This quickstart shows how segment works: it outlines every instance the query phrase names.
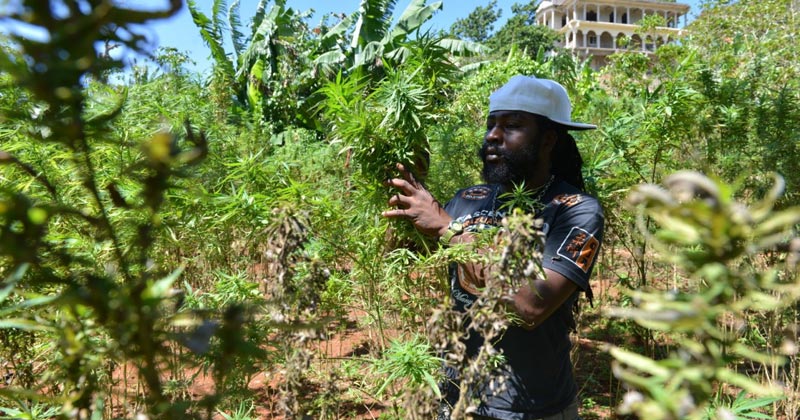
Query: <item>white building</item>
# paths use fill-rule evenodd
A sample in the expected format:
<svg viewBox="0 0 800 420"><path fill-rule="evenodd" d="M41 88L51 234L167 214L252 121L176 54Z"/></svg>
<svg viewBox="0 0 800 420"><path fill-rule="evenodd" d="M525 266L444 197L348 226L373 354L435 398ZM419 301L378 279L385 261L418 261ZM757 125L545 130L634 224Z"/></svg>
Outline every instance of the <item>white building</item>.
<svg viewBox="0 0 800 420"><path fill-rule="evenodd" d="M545 0L540 3L536 13L537 24L549 27L563 36L557 45L570 51L581 58L592 56L591 66L596 69L604 65L607 56L622 49L640 49L644 52L653 52L657 46L671 42L684 33L684 29L679 29L678 24L682 22L685 28L690 5L654 0ZM655 28L650 34L637 34L638 24L645 16L654 14L661 15L668 26ZM627 38L627 43L621 41Z"/></svg>

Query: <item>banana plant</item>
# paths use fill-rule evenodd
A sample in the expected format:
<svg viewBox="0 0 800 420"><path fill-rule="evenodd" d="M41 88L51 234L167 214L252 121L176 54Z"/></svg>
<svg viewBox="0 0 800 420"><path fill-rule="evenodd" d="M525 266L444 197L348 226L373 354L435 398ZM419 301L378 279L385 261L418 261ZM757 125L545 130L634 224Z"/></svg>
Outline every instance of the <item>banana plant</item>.
<svg viewBox="0 0 800 420"><path fill-rule="evenodd" d="M276 132L293 125L320 131L309 110L317 103L312 93L341 71L347 74L362 71L376 82L385 76L384 63L401 64L416 55L431 65L431 72L444 73L453 71L452 56L464 56L486 52L482 45L468 41L434 37L427 33L416 36L424 23L429 21L442 6L442 1L427 5L425 0L413 0L401 15L396 25L392 26L395 0L362 0L356 13L344 17L328 29L325 25L312 29L305 23L311 12L299 12L286 6L286 0L278 0L268 9L266 0L259 2L247 34L242 31L238 0L227 6L226 0L214 0L209 17L200 11L195 0L188 0L189 9L205 43L209 46L215 66L212 82L219 86L230 86L239 106L246 108L255 119L268 122ZM224 49L225 30L229 31L234 51L230 54Z"/></svg>
<svg viewBox="0 0 800 420"><path fill-rule="evenodd" d="M403 12L396 25L391 26L394 1L384 0L362 0L357 15L346 18L328 32L325 37L343 37L353 28L349 42L335 43L333 48L319 55L313 62L327 74L335 74L339 69L354 73L357 69L372 70L383 67L383 60L389 60L397 64L404 62L412 53L416 40L433 38L428 34L414 39L412 35L419 33L422 25L430 20L436 12L442 9L442 1L427 5L425 0L413 0ZM474 42L449 38L435 39L434 45L453 55L462 56L484 53L486 49L480 44Z"/></svg>
<svg viewBox="0 0 800 420"><path fill-rule="evenodd" d="M195 24L198 28L202 39L209 48L215 64L214 71L214 77L221 82L229 82L233 80L236 72L234 62L229 56L224 47L224 38L225 24L224 19L226 15L226 3L224 0L214 0L212 7L212 12L210 17L200 11L195 0L187 0L187 4L191 15ZM240 102L243 98L241 89L234 87L234 91ZM240 45L241 38L238 34L234 37L234 46ZM230 10L227 14L230 15Z"/></svg>
<svg viewBox="0 0 800 420"><path fill-rule="evenodd" d="M199 10L194 0L188 0L189 9L205 43L209 46L215 65L211 83L231 89L237 101L234 105L245 108L255 120L270 123L277 132L288 126L296 125L315 128L303 105L305 99L316 87L315 76L311 70L305 70L298 73L294 69L311 69L309 58L314 55L316 40L305 21L310 15L310 11L300 12L286 6L286 0L277 0L271 8L267 7L268 0L260 0L249 26L249 32L243 32L239 11L240 1L236 0L228 8L226 0L215 0L212 5L212 12L210 17ZM226 31L229 31L233 52L227 52L224 46Z"/></svg>

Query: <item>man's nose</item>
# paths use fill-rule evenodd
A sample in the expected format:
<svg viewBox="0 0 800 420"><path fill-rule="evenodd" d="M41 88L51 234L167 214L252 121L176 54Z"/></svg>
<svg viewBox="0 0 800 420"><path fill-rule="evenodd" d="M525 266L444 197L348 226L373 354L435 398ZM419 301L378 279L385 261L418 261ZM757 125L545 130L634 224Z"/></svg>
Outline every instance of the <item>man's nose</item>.
<svg viewBox="0 0 800 420"><path fill-rule="evenodd" d="M496 125L486 131L485 140L487 142L499 142L502 140L503 130Z"/></svg>

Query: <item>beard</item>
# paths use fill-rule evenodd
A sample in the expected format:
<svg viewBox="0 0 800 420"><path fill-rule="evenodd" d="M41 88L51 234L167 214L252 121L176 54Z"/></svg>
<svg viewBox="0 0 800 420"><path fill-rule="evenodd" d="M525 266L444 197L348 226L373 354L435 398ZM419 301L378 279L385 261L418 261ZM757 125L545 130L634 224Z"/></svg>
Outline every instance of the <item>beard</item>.
<svg viewBox="0 0 800 420"><path fill-rule="evenodd" d="M530 142L521 150L515 153L512 153L505 149L501 149L497 147L491 146L484 142L478 153L483 163L481 176L484 182L491 184L502 184L507 185L514 184L518 184L533 176L535 172L535 167L539 157L539 141L534 142ZM497 155L499 159L493 162L486 162L486 156L491 148L491 154Z"/></svg>

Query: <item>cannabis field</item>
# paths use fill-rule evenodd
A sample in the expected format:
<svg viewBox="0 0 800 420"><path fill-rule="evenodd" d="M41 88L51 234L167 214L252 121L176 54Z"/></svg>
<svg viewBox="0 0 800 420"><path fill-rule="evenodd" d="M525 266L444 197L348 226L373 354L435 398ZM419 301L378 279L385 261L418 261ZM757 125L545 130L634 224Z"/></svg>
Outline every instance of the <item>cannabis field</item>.
<svg viewBox="0 0 800 420"><path fill-rule="evenodd" d="M598 130L578 133L587 188L605 206L606 239L593 276L594 304L582 301L572 353L580 389L579 401L584 419L800 419L800 274L800 149L800 81L798 3L792 0L709 2L687 29L689 35L646 56L633 44L600 70L551 47L554 34L532 25L536 2L515 6L515 16L479 43L466 31L425 31L422 24L435 21L441 2L362 0L358 11L313 22L288 1L261 2L251 22L242 22L238 2L163 1L162 11L138 11L109 0L13 1L1 22L30 28L0 37L0 419L301 419L432 419L436 410L442 364L462 369L464 380L482 380L494 360L469 360L458 347L466 319L451 310L445 273L448 261L499 257L439 246L401 221L380 217L393 191L382 183L404 162L443 203L458 189L480 182L478 155L490 92L518 73L559 80L569 91L575 120L598 124ZM148 44L141 24L170 16L187 6L214 62L205 76L186 70L192 58L184 52ZM499 335L509 323L498 303L503 289L487 288L471 311L472 328ZM522 255L506 264L512 270L534 257ZM462 401L456 409L465 412L474 401ZM521 244L499 243L498 248L519 249Z"/></svg>

